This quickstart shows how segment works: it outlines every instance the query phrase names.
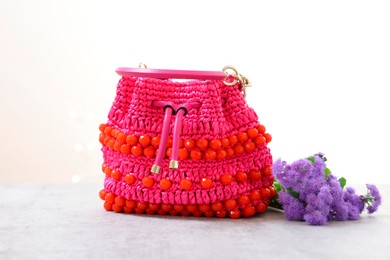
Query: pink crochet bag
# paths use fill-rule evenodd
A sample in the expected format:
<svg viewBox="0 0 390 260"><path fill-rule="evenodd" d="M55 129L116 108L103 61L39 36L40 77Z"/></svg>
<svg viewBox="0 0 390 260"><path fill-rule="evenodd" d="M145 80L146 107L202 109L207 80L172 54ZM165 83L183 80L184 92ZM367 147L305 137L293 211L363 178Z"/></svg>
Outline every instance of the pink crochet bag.
<svg viewBox="0 0 390 260"><path fill-rule="evenodd" d="M220 72L159 70L118 68L117 73L123 76L118 83L116 96L108 116L108 123L100 125L100 138L104 160L102 169L105 174L104 186L99 195L104 201L104 208L109 211L143 214L178 215L186 216L227 217L235 218L252 216L257 212L264 212L275 193L271 169L272 159L267 143L271 141L271 136L265 132L265 127L259 123L256 113L249 107L244 98L243 91L249 81L230 66ZM191 81L174 81L173 78L187 78ZM226 74L228 68L233 70L232 74Z"/></svg>

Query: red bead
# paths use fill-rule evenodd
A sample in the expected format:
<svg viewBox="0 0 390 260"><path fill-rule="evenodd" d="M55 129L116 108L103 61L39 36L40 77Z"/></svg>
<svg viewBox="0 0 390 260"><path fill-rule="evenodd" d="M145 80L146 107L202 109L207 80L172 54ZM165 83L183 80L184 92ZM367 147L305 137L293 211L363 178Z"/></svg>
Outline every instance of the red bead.
<svg viewBox="0 0 390 260"><path fill-rule="evenodd" d="M210 143L210 147L215 150L217 150L221 148L222 146L222 144L220 140L211 140Z"/></svg>
<svg viewBox="0 0 390 260"><path fill-rule="evenodd" d="M172 211L169 211L169 214L172 216L176 216L180 213L174 210L170 210Z"/></svg>
<svg viewBox="0 0 390 260"><path fill-rule="evenodd" d="M244 147L242 147L244 146L240 144L236 144L234 147L234 150L235 154L243 154L245 151Z"/></svg>
<svg viewBox="0 0 390 260"><path fill-rule="evenodd" d="M257 146L262 146L266 144L266 139L262 136L260 135L256 137L254 141Z"/></svg>
<svg viewBox="0 0 390 260"><path fill-rule="evenodd" d="M160 205L158 204L153 203L149 203L149 209L155 211L157 211L160 207Z"/></svg>
<svg viewBox="0 0 390 260"><path fill-rule="evenodd" d="M258 135L258 129L254 128L251 128L247 130L247 134L249 138L253 139L257 137Z"/></svg>
<svg viewBox="0 0 390 260"><path fill-rule="evenodd" d="M131 153L136 156L141 156L143 153L142 147L138 145L136 145L131 148Z"/></svg>
<svg viewBox="0 0 390 260"><path fill-rule="evenodd" d="M129 145L125 144L124 144L120 146L120 152L124 153L125 154L130 154L131 150Z"/></svg>
<svg viewBox="0 0 390 260"><path fill-rule="evenodd" d="M261 125L258 125L257 128L258 132L262 134L265 133L266 129L265 126Z"/></svg>
<svg viewBox="0 0 390 260"><path fill-rule="evenodd" d="M180 148L179 151L178 157L180 160L184 160L188 158L189 157L189 153L187 149L185 148Z"/></svg>
<svg viewBox="0 0 390 260"><path fill-rule="evenodd" d="M137 203L134 201L130 200L126 200L125 205L127 207L133 209L137 207Z"/></svg>
<svg viewBox="0 0 390 260"><path fill-rule="evenodd" d="M121 150L121 145L123 144L118 141L116 141L113 147L115 151L120 152Z"/></svg>
<svg viewBox="0 0 390 260"><path fill-rule="evenodd" d="M182 179L180 182L180 185L182 189L187 191L191 189L192 187L192 182L190 180L186 179Z"/></svg>
<svg viewBox="0 0 390 260"><path fill-rule="evenodd" d="M200 186L201 184L202 188L206 189L210 189L213 185L213 181L211 179L207 178L202 178L201 182L200 180Z"/></svg>
<svg viewBox="0 0 390 260"><path fill-rule="evenodd" d="M109 203L114 203L114 201L116 197L117 196L111 193L107 193L105 197L105 201Z"/></svg>
<svg viewBox="0 0 390 260"><path fill-rule="evenodd" d="M246 141L248 142L245 142L244 147L246 152L250 152L254 150L255 150L256 146L254 142L250 141Z"/></svg>
<svg viewBox="0 0 390 260"><path fill-rule="evenodd" d="M210 218L214 217L214 213L215 215L214 211L210 210L211 211L208 211L204 213L205 217Z"/></svg>
<svg viewBox="0 0 390 260"><path fill-rule="evenodd" d="M139 209L146 210L148 207L148 203L144 202L145 203L137 202L137 208Z"/></svg>
<svg viewBox="0 0 390 260"><path fill-rule="evenodd" d="M166 147L168 148L172 148L173 141L172 137L168 137L167 142L167 146Z"/></svg>
<svg viewBox="0 0 390 260"><path fill-rule="evenodd" d="M226 210L232 210L237 207L237 202L233 199L229 199L224 202L224 206Z"/></svg>
<svg viewBox="0 0 390 260"><path fill-rule="evenodd" d="M261 199L261 196L259 192L257 191L253 191L249 194L249 199L250 197L251 201L257 201Z"/></svg>
<svg viewBox="0 0 390 260"><path fill-rule="evenodd" d="M184 210L180 212L181 215L185 217L190 216L191 213L188 211L186 210Z"/></svg>
<svg viewBox="0 0 390 260"><path fill-rule="evenodd" d="M186 207L182 204L175 204L173 207L174 210L178 212L180 212L184 210L185 208Z"/></svg>
<svg viewBox="0 0 390 260"><path fill-rule="evenodd" d="M123 197L116 197L114 201L115 204L119 206L124 206L126 201L127 200Z"/></svg>
<svg viewBox="0 0 390 260"><path fill-rule="evenodd" d="M104 130L106 126L106 124L100 124L99 126L99 130L102 132L104 132Z"/></svg>
<svg viewBox="0 0 390 260"><path fill-rule="evenodd" d="M167 212L171 210L172 209L172 205L168 204L162 204L161 207L161 209Z"/></svg>
<svg viewBox="0 0 390 260"><path fill-rule="evenodd" d="M164 209L160 209L157 211L158 215L162 215L163 216L167 214L167 211L163 210Z"/></svg>
<svg viewBox="0 0 390 260"><path fill-rule="evenodd" d="M199 206L199 210L203 213L210 211L211 207L210 204L200 204Z"/></svg>
<svg viewBox="0 0 390 260"><path fill-rule="evenodd" d="M170 180L164 178L162 179L161 179L159 183L161 187L165 190L167 190L171 188L172 184Z"/></svg>
<svg viewBox="0 0 390 260"><path fill-rule="evenodd" d="M266 199L269 199L271 194L270 190L268 188L264 188L264 187L260 189L260 193L262 198L264 199L262 200Z"/></svg>
<svg viewBox="0 0 390 260"><path fill-rule="evenodd" d="M197 150L198 149L193 149L190 153L190 155L191 159L198 160L200 160L202 158L202 154L201 151Z"/></svg>
<svg viewBox="0 0 390 260"><path fill-rule="evenodd" d="M111 177L111 174L112 170L108 167L106 167L105 172L108 177Z"/></svg>
<svg viewBox="0 0 390 260"><path fill-rule="evenodd" d="M119 141L121 143L125 143L126 141L127 136L125 134L121 132L117 135L118 142Z"/></svg>
<svg viewBox="0 0 390 260"><path fill-rule="evenodd" d="M229 216L234 219L236 219L240 218L241 214L240 210L237 209L229 211Z"/></svg>
<svg viewBox="0 0 390 260"><path fill-rule="evenodd" d="M106 211L112 211L112 203L110 203L106 201L105 203L104 201L104 207Z"/></svg>
<svg viewBox="0 0 390 260"><path fill-rule="evenodd" d="M107 143L107 147L108 146L110 150L114 150L115 141L116 140L112 139Z"/></svg>
<svg viewBox="0 0 390 260"><path fill-rule="evenodd" d="M191 149L195 148L196 144L194 140L192 139L188 139L184 141L184 145L187 149Z"/></svg>
<svg viewBox="0 0 390 260"><path fill-rule="evenodd" d="M227 212L224 210L220 211L218 211L216 212L216 216L219 218L225 218L227 216Z"/></svg>
<svg viewBox="0 0 390 260"><path fill-rule="evenodd" d="M115 181L119 181L121 177L122 176L120 172L113 170L111 174L111 176Z"/></svg>
<svg viewBox="0 0 390 260"><path fill-rule="evenodd" d="M248 196L244 195L242 197L241 195L238 199L238 203L241 205L245 205L250 203L250 198Z"/></svg>
<svg viewBox="0 0 390 260"><path fill-rule="evenodd" d="M123 210L126 214L129 214L134 212L134 208L130 208L126 206L125 207L124 205Z"/></svg>
<svg viewBox="0 0 390 260"><path fill-rule="evenodd" d="M243 216L248 217L253 216L256 212L255 207L251 206L245 206L247 207L243 208L242 212Z"/></svg>
<svg viewBox="0 0 390 260"><path fill-rule="evenodd" d="M107 193L103 188L101 191L100 189L99 196L102 200L105 200L105 197Z"/></svg>
<svg viewBox="0 0 390 260"><path fill-rule="evenodd" d="M199 210L196 211L192 213L194 215L192 216L199 217L200 217L204 214Z"/></svg>
<svg viewBox="0 0 390 260"><path fill-rule="evenodd" d="M154 148L158 148L160 143L161 139L160 137L153 137L151 140L151 144Z"/></svg>
<svg viewBox="0 0 390 260"><path fill-rule="evenodd" d="M136 136L132 135L128 135L126 138L126 143L131 146L133 146L137 144L138 140L138 138Z"/></svg>
<svg viewBox="0 0 390 260"><path fill-rule="evenodd" d="M229 136L228 139L230 145L232 146L238 143L238 141L237 136L233 135L231 136Z"/></svg>
<svg viewBox="0 0 390 260"><path fill-rule="evenodd" d="M135 213L138 214L144 214L145 213L145 209L140 208L136 207L138 208L135 208Z"/></svg>
<svg viewBox="0 0 390 260"><path fill-rule="evenodd" d="M104 130L104 133L109 136L111 136L111 133L113 129L109 126L106 126Z"/></svg>
<svg viewBox="0 0 390 260"><path fill-rule="evenodd" d="M167 148L166 151L166 155L167 157L171 157L172 153L172 148L170 147L171 148Z"/></svg>
<svg viewBox="0 0 390 260"><path fill-rule="evenodd" d="M272 186L271 185L268 189L270 190L270 198L272 198L276 196L276 189Z"/></svg>
<svg viewBox="0 0 390 260"><path fill-rule="evenodd" d="M108 144L111 139L111 137L109 136L105 136L105 137L103 141L104 144L108 146Z"/></svg>
<svg viewBox="0 0 390 260"><path fill-rule="evenodd" d="M247 174L241 171L239 171L237 172L235 177L238 182L243 182L247 181Z"/></svg>
<svg viewBox="0 0 390 260"><path fill-rule="evenodd" d="M112 203L112 207L113 211L117 213L121 213L123 210L123 206L120 206L114 203L113 205Z"/></svg>
<svg viewBox="0 0 390 260"><path fill-rule="evenodd" d="M216 158L217 154L215 150L211 149L207 149L204 154L204 157L207 159L212 160Z"/></svg>
<svg viewBox="0 0 390 260"><path fill-rule="evenodd" d="M221 146L224 148L228 147L230 144L228 138L222 138L220 139L221 143Z"/></svg>
<svg viewBox="0 0 390 260"><path fill-rule="evenodd" d="M144 148L143 153L145 156L150 157L154 157L155 153L155 151L153 147L152 146L148 146Z"/></svg>
<svg viewBox="0 0 390 260"><path fill-rule="evenodd" d="M104 144L104 142L105 136L102 132L99 136L99 141L103 146Z"/></svg>
<svg viewBox="0 0 390 260"><path fill-rule="evenodd" d="M263 203L259 203L259 204L255 206L256 212L261 212L259 213L265 212L266 208L266 205Z"/></svg>
<svg viewBox="0 0 390 260"><path fill-rule="evenodd" d="M221 203L223 202L216 202L212 204L212 209L217 212L220 211L222 211L224 208L223 204Z"/></svg>
<svg viewBox="0 0 390 260"><path fill-rule="evenodd" d="M204 149L208 147L208 141L206 139L202 138L201 138L197 140L196 143L197 147L200 149Z"/></svg>
<svg viewBox="0 0 390 260"><path fill-rule="evenodd" d="M246 132L241 132L237 134L237 136L238 142L243 143L247 141L248 140L248 136Z"/></svg>
<svg viewBox="0 0 390 260"><path fill-rule="evenodd" d="M235 155L235 152L233 148L227 148L226 151L226 158L230 158Z"/></svg>
<svg viewBox="0 0 390 260"><path fill-rule="evenodd" d="M101 168L103 172L104 174L107 167L106 164L103 163L102 166L102 168Z"/></svg>
<svg viewBox="0 0 390 260"><path fill-rule="evenodd" d="M147 176L146 176L142 179L142 183L145 187L149 188L153 187L154 183L154 181L151 177Z"/></svg>
<svg viewBox="0 0 390 260"><path fill-rule="evenodd" d="M259 171L251 170L250 174L249 175L250 179L253 181L257 181L261 179L261 172Z"/></svg>
<svg viewBox="0 0 390 260"><path fill-rule="evenodd" d="M156 211L149 208L145 210L145 213L148 215L154 215Z"/></svg>
<svg viewBox="0 0 390 260"><path fill-rule="evenodd" d="M262 168L261 171L262 172L264 176L271 176L272 174L272 167L270 166L266 166Z"/></svg>
<svg viewBox="0 0 390 260"><path fill-rule="evenodd" d="M144 147L148 146L150 143L150 137L145 135L141 136L140 136L138 140L139 143Z"/></svg>
<svg viewBox="0 0 390 260"><path fill-rule="evenodd" d="M117 135L121 132L118 130L114 129L111 131L111 135L113 138L117 138Z"/></svg>
<svg viewBox="0 0 390 260"><path fill-rule="evenodd" d="M230 185L232 183L233 179L233 177L229 174L222 174L220 178L222 184L226 186L226 185Z"/></svg>
<svg viewBox="0 0 390 260"><path fill-rule="evenodd" d="M268 133L264 133L263 135L266 140L267 144L268 143L272 141L272 136Z"/></svg>
<svg viewBox="0 0 390 260"><path fill-rule="evenodd" d="M225 159L227 155L227 152L225 150L221 149L217 150L217 153L216 158L219 159Z"/></svg>
<svg viewBox="0 0 390 260"><path fill-rule="evenodd" d="M186 210L191 213L195 212L199 210L197 205L195 204L189 204L186 206Z"/></svg>
<svg viewBox="0 0 390 260"><path fill-rule="evenodd" d="M124 178L124 180L127 184L131 185L135 183L136 179L134 175L128 174L126 174Z"/></svg>

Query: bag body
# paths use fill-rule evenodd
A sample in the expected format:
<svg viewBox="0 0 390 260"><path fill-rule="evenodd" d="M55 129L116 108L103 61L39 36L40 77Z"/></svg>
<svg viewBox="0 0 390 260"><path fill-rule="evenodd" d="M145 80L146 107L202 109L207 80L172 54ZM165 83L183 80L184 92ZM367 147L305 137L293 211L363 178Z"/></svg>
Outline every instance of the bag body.
<svg viewBox="0 0 390 260"><path fill-rule="evenodd" d="M264 212L274 194L272 169L272 157L267 144L272 138L260 123L254 110L248 106L241 92L239 83L230 87L220 80L195 80L180 82L151 78L123 76L118 83L116 96L108 116L108 122L100 126L100 138L104 160L102 169L105 174L104 188L100 193L106 210L127 213L171 215L219 217L229 216L235 218L252 216L257 212Z"/></svg>

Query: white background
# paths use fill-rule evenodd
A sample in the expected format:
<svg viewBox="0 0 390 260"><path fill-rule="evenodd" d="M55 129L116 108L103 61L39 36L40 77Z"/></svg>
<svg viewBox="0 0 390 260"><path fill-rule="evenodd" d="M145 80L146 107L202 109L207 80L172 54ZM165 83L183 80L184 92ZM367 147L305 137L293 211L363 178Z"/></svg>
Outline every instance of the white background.
<svg viewBox="0 0 390 260"><path fill-rule="evenodd" d="M105 121L115 94L115 86L120 77L113 72L119 66L135 67L141 60L152 68L208 70L219 70L227 64L233 65L253 82L253 87L248 92L248 102L257 112L261 122L274 137L270 145L274 157L291 161L322 151L328 158L328 166L337 177L345 176L350 183L390 183L389 166L389 97L387 93L390 83L390 5L388 1L176 1L12 1L0 0L0 163L0 182L102 182L103 174L99 171L102 160L98 138L98 125Z"/></svg>

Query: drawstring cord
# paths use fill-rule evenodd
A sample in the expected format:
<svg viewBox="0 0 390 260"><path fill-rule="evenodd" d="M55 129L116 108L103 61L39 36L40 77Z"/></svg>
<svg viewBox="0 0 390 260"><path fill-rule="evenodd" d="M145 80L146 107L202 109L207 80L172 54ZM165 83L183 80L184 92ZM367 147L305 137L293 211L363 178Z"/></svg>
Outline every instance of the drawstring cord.
<svg viewBox="0 0 390 260"><path fill-rule="evenodd" d="M168 101L154 101L153 105L157 107L163 107L165 113L163 123L161 138L155 162L151 168L151 172L158 174L160 172L163 159L165 155L169 131L170 122L172 115L176 115L173 130L172 155L171 153L169 168L172 169L178 169L179 164L178 161L179 148L180 142L180 138L182 127L182 122L183 116L187 115L189 110L200 106L200 102L189 102L179 106L175 111L174 107L175 107L173 103Z"/></svg>

